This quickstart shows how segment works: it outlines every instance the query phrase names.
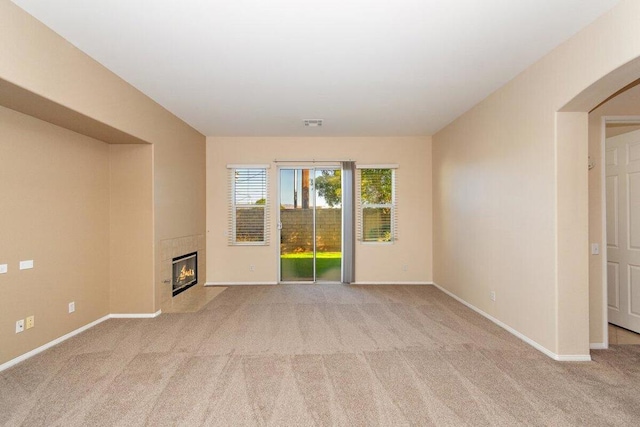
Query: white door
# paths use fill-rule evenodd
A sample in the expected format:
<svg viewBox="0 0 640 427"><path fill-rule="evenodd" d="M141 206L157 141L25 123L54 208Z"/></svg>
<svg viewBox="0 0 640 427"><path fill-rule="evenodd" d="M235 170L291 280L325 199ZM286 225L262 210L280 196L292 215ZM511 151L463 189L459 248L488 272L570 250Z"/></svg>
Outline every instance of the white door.
<svg viewBox="0 0 640 427"><path fill-rule="evenodd" d="M640 130L612 137L607 139L605 152L606 196L607 268L608 314L609 322L640 333Z"/></svg>

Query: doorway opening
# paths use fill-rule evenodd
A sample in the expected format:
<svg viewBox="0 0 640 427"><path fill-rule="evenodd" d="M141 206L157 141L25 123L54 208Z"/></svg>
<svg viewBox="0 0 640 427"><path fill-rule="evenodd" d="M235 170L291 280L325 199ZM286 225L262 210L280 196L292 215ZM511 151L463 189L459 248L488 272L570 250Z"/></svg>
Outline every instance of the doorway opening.
<svg viewBox="0 0 640 427"><path fill-rule="evenodd" d="M609 330L609 323L640 334L640 117L632 116L603 117L602 154L602 178L603 182L604 218L603 230L605 247L603 257L605 331Z"/></svg>
<svg viewBox="0 0 640 427"><path fill-rule="evenodd" d="M343 229L342 224L342 191L341 168L337 166L320 166L316 167L283 167L279 169L279 211L278 226L280 238L279 269L279 282L294 283L341 282Z"/></svg>

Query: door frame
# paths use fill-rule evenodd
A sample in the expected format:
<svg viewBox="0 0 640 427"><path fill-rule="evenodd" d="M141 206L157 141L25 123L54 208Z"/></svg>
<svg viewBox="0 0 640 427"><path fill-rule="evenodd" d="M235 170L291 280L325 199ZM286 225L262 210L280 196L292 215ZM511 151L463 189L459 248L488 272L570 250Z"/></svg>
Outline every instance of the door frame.
<svg viewBox="0 0 640 427"><path fill-rule="evenodd" d="M600 156L599 160L601 167L601 174L600 178L601 184L601 195L602 237L602 242L600 250L602 257L602 287L603 333L603 341L605 349L609 348L608 323L608 280L607 269L608 265L607 246L607 221L606 212L607 208L606 179L606 125L609 123L616 123L620 124L627 123L631 125L635 124L640 125L640 116L636 115L614 115L612 116L603 116L601 119L601 138Z"/></svg>
<svg viewBox="0 0 640 427"><path fill-rule="evenodd" d="M276 207L277 211L276 219L277 237L276 253L277 271L277 284L297 284L312 285L325 282L325 281L318 282L317 278L315 262L316 245L315 236L316 226L315 221L316 217L315 188L315 181L313 186L314 196L313 232L314 236L314 276L312 281L282 281L281 262L281 234L282 230L280 226L281 222L281 211L280 207L281 193L281 170L286 169L309 169L313 171L320 169L342 170L342 165L338 162L333 162L329 161L319 162L311 160L307 162L303 161L287 164L281 164L276 166L277 180L277 196L276 194L277 203ZM341 224L342 234L344 231L344 224ZM341 283L339 282L327 282L325 283ZM341 263L345 260L341 259Z"/></svg>

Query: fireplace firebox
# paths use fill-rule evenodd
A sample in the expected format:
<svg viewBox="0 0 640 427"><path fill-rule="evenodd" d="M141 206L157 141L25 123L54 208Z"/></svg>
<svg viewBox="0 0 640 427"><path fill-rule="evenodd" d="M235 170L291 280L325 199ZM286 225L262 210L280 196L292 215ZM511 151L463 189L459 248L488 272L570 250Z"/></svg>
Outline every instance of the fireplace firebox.
<svg viewBox="0 0 640 427"><path fill-rule="evenodd" d="M174 297L182 292L195 285L198 279L197 270L197 252L187 254L172 259L172 294Z"/></svg>

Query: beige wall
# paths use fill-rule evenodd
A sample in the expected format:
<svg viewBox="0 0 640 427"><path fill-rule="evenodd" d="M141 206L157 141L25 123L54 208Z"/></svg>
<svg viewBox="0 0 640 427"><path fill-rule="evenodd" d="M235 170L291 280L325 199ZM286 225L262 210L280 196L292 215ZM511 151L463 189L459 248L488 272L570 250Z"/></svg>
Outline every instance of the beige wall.
<svg viewBox="0 0 640 427"><path fill-rule="evenodd" d="M556 232L557 280L556 284L557 300L557 354L565 355L580 354L589 354L588 302L588 180L587 176L588 166L587 144L588 136L587 112L565 112L556 114Z"/></svg>
<svg viewBox="0 0 640 427"><path fill-rule="evenodd" d="M608 138L619 135L638 130L640 130L640 125L630 125L618 126L614 124L610 124L606 126L606 138Z"/></svg>
<svg viewBox="0 0 640 427"><path fill-rule="evenodd" d="M431 155L431 141L429 137L417 138L218 138L209 137L207 143L207 282L223 283L232 282L272 283L278 281L278 232L276 227L277 215L277 165L274 160L299 160L310 159L353 160L360 164L399 164L397 191L399 240L391 245L356 244L356 282L432 282ZM270 164L271 229L271 245L256 247L227 246L228 188L227 164ZM250 271L249 265L255 265L255 271ZM403 264L408 266L407 272L402 270Z"/></svg>
<svg viewBox="0 0 640 427"><path fill-rule="evenodd" d="M154 175L154 226L155 270L155 290L154 311L160 310L163 292L170 288L171 284L161 283L168 277L162 277L161 241L191 236L201 236L205 235L206 213L206 151L205 138L175 133L170 140L164 140L154 143L153 161ZM203 269L199 269L199 282L203 282L206 275L206 264ZM205 259L206 253L204 249L199 251L199 256Z"/></svg>
<svg viewBox="0 0 640 427"><path fill-rule="evenodd" d="M109 146L101 142L52 125L0 106L0 192L2 199L0 206L0 264L8 264L8 274L0 274L0 364L95 320L109 313ZM35 328L15 334L15 321L35 314ZM34 270L18 270L19 260L34 260ZM67 304L75 300L76 312L69 315Z"/></svg>
<svg viewBox="0 0 640 427"><path fill-rule="evenodd" d="M125 247L139 249L145 272L139 272L144 279L130 282L132 294L140 296L120 307L128 312L152 313L160 309L163 292L168 284L162 284L160 242L185 236L204 235L206 170L205 165L205 137L53 32L8 0L0 0L0 80L33 95L24 102L37 117L67 118L72 117L86 121L73 129L92 135L106 134L116 140L149 142L154 149L137 154L141 161L141 170L133 174L141 180L151 166L154 180L131 183L136 188L130 192L147 191L143 204L150 199L153 204L153 224L146 222L141 227L153 226L153 233L141 232L126 237ZM32 349L49 341L43 338L19 345L21 349ZM67 322L60 330L66 333L76 329L78 325ZM60 108L62 112L37 111L39 104L43 109ZM83 324L99 318L97 309ZM132 216L121 220L131 222L141 211L137 211ZM7 257L13 258L18 256L12 248ZM50 293L55 293L56 283L50 283ZM105 258L109 253L109 243L107 235L106 246ZM6 100L0 100L0 105L12 104ZM44 99L48 102L34 103L36 99ZM0 95L15 92L0 90ZM47 300L50 294L44 294L39 297ZM56 334L47 330L47 337ZM42 223L50 221L43 215ZM126 190L120 197L127 199ZM45 324L41 324L42 330L49 327ZM150 217L145 211L141 216ZM132 172L130 165L125 168ZM107 267L105 281L109 272Z"/></svg>
<svg viewBox="0 0 640 427"><path fill-rule="evenodd" d="M604 244L603 229L602 168L604 164L602 149L602 116L626 116L635 115L640 116L640 84L615 97L591 112L589 116L589 155L595 162L595 167L589 171L589 238L591 242L600 244L602 255L590 257L589 274L590 291L589 295L590 309L590 343L604 343L604 335L606 316L603 299L605 295L603 285L603 256L606 250L606 244ZM628 131L635 130L635 126L628 126ZM620 127L616 126L614 131L620 131Z"/></svg>
<svg viewBox="0 0 640 427"><path fill-rule="evenodd" d="M153 240L153 182L152 145L109 145L110 163L110 277L110 313L149 313L154 311L154 299L153 254L151 247Z"/></svg>
<svg viewBox="0 0 640 427"><path fill-rule="evenodd" d="M564 141L571 141L577 133L584 133L584 126L557 126L566 117L556 115L570 101L609 73L640 55L640 33L636 30L640 16L640 1L623 1L611 11L566 42L434 136L434 272L435 282L511 327L550 352L561 356L588 355L589 339L568 339L572 336L588 337L588 310L585 301L589 289L583 273L588 269L588 247L583 247L587 231L583 213L587 190L585 141L564 146ZM616 90L635 80L636 76L626 81L614 81L615 88L608 93L598 93L582 112L588 111ZM572 199L559 201L558 196L566 194L571 183L576 185ZM574 224L566 220L574 212L580 212L580 218ZM489 298L490 289L498 293L494 303Z"/></svg>
<svg viewBox="0 0 640 427"><path fill-rule="evenodd" d="M154 190L154 252L155 266L154 273L155 287L154 310L160 306L161 287L159 245L161 240L204 233L205 224L205 138L198 132L63 39L9 1L0 0L0 54L4 59L0 64L0 78L17 85L88 117L153 144Z"/></svg>

